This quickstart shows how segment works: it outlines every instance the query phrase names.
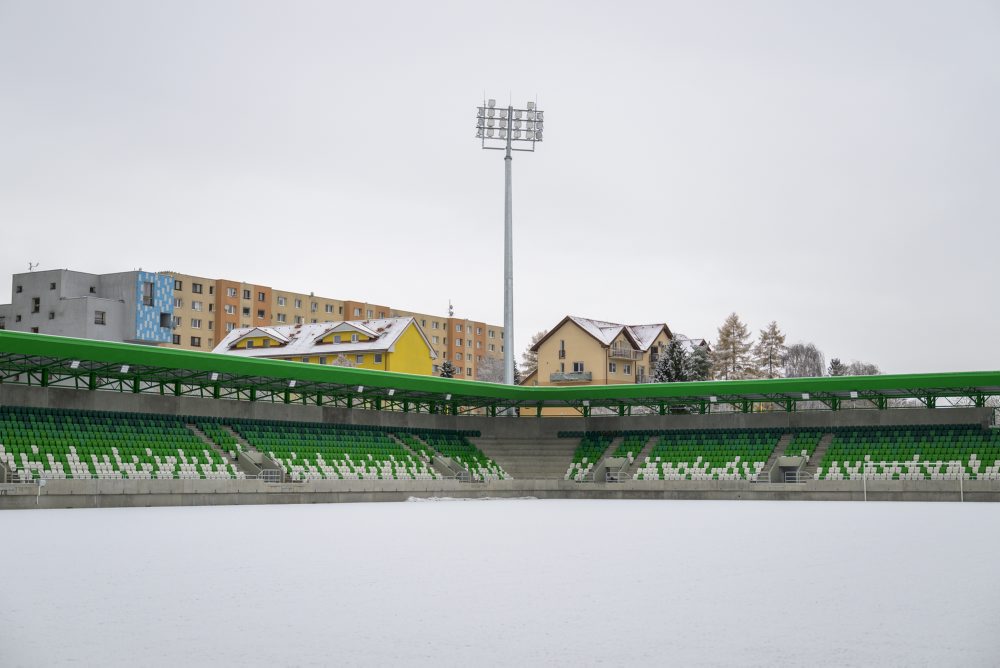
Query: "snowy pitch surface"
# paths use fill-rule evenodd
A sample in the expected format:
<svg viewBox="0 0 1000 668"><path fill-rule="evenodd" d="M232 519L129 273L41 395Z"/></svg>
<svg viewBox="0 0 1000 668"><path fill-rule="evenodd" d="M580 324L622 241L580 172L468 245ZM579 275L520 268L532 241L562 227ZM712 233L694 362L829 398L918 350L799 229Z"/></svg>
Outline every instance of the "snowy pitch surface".
<svg viewBox="0 0 1000 668"><path fill-rule="evenodd" d="M87 510L4 511L0 515L3 555L0 561L0 662L1 666L98 665L106 666L545 665L868 665L987 666L1000 664L1000 505L972 504L769 502L523 501Z"/></svg>

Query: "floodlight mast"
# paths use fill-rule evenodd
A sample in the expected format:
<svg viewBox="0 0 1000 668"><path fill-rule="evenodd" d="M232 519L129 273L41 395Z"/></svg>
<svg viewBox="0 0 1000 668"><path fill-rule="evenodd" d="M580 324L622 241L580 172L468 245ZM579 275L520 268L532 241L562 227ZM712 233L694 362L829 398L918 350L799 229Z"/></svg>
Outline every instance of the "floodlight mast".
<svg viewBox="0 0 1000 668"><path fill-rule="evenodd" d="M534 151L535 143L542 141L543 121L543 112L537 110L534 102L528 101L525 109L518 109L510 105L505 109L496 109L495 100L491 98L478 108L477 121L477 138L481 139L483 149L505 150L504 270L504 384L514 385L513 326L513 275L512 240L512 151ZM530 144L530 148L520 148L525 144ZM522 121L524 125L522 138Z"/></svg>

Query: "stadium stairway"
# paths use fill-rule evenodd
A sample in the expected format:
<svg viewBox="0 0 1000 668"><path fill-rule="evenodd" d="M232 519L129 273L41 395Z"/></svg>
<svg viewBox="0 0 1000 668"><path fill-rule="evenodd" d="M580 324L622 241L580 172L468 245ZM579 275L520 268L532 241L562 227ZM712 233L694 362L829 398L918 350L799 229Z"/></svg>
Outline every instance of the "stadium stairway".
<svg viewBox="0 0 1000 668"><path fill-rule="evenodd" d="M622 479L627 480L635 479L634 478L639 468L650 454L658 440L658 436L650 436L647 440L639 454L635 459L628 467L625 474Z"/></svg>
<svg viewBox="0 0 1000 668"><path fill-rule="evenodd" d="M279 472L279 475L283 476L284 469L281 465L273 460L266 454L261 452L253 446L230 426L223 424L221 428L234 437L241 446L244 453L253 453L252 456L261 458L261 462L259 466L250 462L243 463L247 466L254 466L258 468L258 473L266 470ZM241 455L240 460L242 461L244 457Z"/></svg>
<svg viewBox="0 0 1000 668"><path fill-rule="evenodd" d="M209 446L226 461L230 463L249 477L256 476L260 473L260 469L242 458L238 457L232 457L229 452L224 450L211 438L194 423L189 422L184 425ZM242 447L246 449L248 445L241 443Z"/></svg>
<svg viewBox="0 0 1000 668"><path fill-rule="evenodd" d="M810 479L814 477L817 471L817 468L825 455L834 437L834 433L824 433L816 448L806 465L802 470L804 475Z"/></svg>
<svg viewBox="0 0 1000 668"><path fill-rule="evenodd" d="M444 464L442 460L438 457L432 457L428 463L431 468L442 477L455 477L459 472L453 470ZM400 438L397 433L387 432L389 436L405 450L411 454L416 458L420 460L427 461L406 442ZM427 446L429 453L434 451Z"/></svg>
<svg viewBox="0 0 1000 668"><path fill-rule="evenodd" d="M765 481L770 480L770 472L776 464L779 457L784 456L788 446L794 438L794 433L785 433L780 438L775 448L765 463L762 473L759 479Z"/></svg>
<svg viewBox="0 0 1000 668"><path fill-rule="evenodd" d="M572 460L574 452L579 443L579 439L564 438L510 439L471 438L470 442L499 464L513 479L563 479Z"/></svg>

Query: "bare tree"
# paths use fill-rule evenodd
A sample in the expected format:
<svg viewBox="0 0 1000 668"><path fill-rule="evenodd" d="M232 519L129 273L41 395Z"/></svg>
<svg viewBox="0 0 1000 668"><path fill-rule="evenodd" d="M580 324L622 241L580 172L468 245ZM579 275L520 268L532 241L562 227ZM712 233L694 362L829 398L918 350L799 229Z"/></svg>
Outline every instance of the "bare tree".
<svg viewBox="0 0 1000 668"><path fill-rule="evenodd" d="M826 365L823 353L812 343L796 343L788 347L783 361L786 377L822 377Z"/></svg>
<svg viewBox="0 0 1000 668"><path fill-rule="evenodd" d="M502 358L491 356L484 356L478 363L476 374L476 380L485 382L500 383L504 383L504 363Z"/></svg>
<svg viewBox="0 0 1000 668"><path fill-rule="evenodd" d="M521 374L525 377L530 375L537 370L538 362L538 357L537 353L531 349L548 333L548 330L542 330L533 335L529 346L522 354L522 365L520 369Z"/></svg>
<svg viewBox="0 0 1000 668"><path fill-rule="evenodd" d="M846 368L846 373L843 375L856 376L867 376L880 375L881 371L877 365L858 361L852 361Z"/></svg>
<svg viewBox="0 0 1000 668"><path fill-rule="evenodd" d="M718 339L715 347L712 352L714 371L717 378L725 380L732 380L745 378L753 376L750 336L747 327L735 312L729 315L722 326L718 328Z"/></svg>
<svg viewBox="0 0 1000 668"><path fill-rule="evenodd" d="M766 378L782 377L782 360L787 350L785 344L785 334L778 329L776 322L772 321L766 330L760 330L758 341L753 350L756 367L759 374Z"/></svg>

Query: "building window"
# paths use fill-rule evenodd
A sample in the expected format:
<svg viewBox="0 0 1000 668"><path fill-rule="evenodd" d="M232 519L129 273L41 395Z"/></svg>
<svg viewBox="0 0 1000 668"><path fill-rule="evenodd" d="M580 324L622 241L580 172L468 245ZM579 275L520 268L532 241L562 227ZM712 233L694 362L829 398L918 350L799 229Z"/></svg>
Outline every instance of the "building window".
<svg viewBox="0 0 1000 668"><path fill-rule="evenodd" d="M301 299L296 298L294 301L294 308L299 309L303 308L302 307L302 303Z"/></svg>
<svg viewBox="0 0 1000 668"><path fill-rule="evenodd" d="M455 353L455 360L457 361L461 361L463 360L463 356L462 353L458 352L459 353Z"/></svg>
<svg viewBox="0 0 1000 668"><path fill-rule="evenodd" d="M448 345L448 337L443 337L443 343L444 345Z"/></svg>
<svg viewBox="0 0 1000 668"><path fill-rule="evenodd" d="M302 324L303 322L303 318L304 317L296 315L298 316L295 316L295 324Z"/></svg>
<svg viewBox="0 0 1000 668"><path fill-rule="evenodd" d="M482 342L480 341L476 341L476 347L477 349L481 349L482 347Z"/></svg>
<svg viewBox="0 0 1000 668"><path fill-rule="evenodd" d="M466 375L468 376L472 376L472 369L471 367L467 367L466 370Z"/></svg>
<svg viewBox="0 0 1000 668"><path fill-rule="evenodd" d="M363 364L364 362L364 355L360 354L359 354L357 355L356 356L356 364Z"/></svg>
<svg viewBox="0 0 1000 668"><path fill-rule="evenodd" d="M617 371L616 363L614 362L609 362L609 367L608 369L610 373L616 373Z"/></svg>
<svg viewBox="0 0 1000 668"><path fill-rule="evenodd" d="M50 286L49 289L51 290L55 290L56 288L56 283L54 282L50 282Z"/></svg>
<svg viewBox="0 0 1000 668"><path fill-rule="evenodd" d="M355 308L354 311L354 317L360 317L361 315L361 309L359 308Z"/></svg>
<svg viewBox="0 0 1000 668"><path fill-rule="evenodd" d="M251 349L255 347L255 343L252 339L246 341L246 346L244 346L248 349Z"/></svg>
<svg viewBox="0 0 1000 668"><path fill-rule="evenodd" d="M55 312L53 311L49 311L48 314L48 319L50 320L54 320L55 318Z"/></svg>
<svg viewBox="0 0 1000 668"><path fill-rule="evenodd" d="M196 336L192 336L191 338L190 336L190 345L193 347L201 347L201 338Z"/></svg>
<svg viewBox="0 0 1000 668"><path fill-rule="evenodd" d="M198 283L192 283L192 292L196 294L202 294L203 290L203 288L202 284Z"/></svg>
<svg viewBox="0 0 1000 668"><path fill-rule="evenodd" d="M631 365L630 364L626 364L624 365L623 366L623 370L626 375L630 375L632 371L631 369Z"/></svg>
<svg viewBox="0 0 1000 668"><path fill-rule="evenodd" d="M491 338L495 338L495 331L493 330L488 330L488 337Z"/></svg>
<svg viewBox="0 0 1000 668"><path fill-rule="evenodd" d="M578 373L582 373L584 370L584 364L581 360L581 362L574 362L573 365L573 372Z"/></svg>
<svg viewBox="0 0 1000 668"><path fill-rule="evenodd" d="M236 309L235 305L231 304L225 304L224 307L224 312L229 315L235 315L236 311Z"/></svg>
<svg viewBox="0 0 1000 668"><path fill-rule="evenodd" d="M249 300L252 298L251 295L251 290L245 288L242 292L242 298L245 300Z"/></svg>
<svg viewBox="0 0 1000 668"><path fill-rule="evenodd" d="M181 298L175 298L174 301L174 308L177 309L183 308L183 299Z"/></svg>
<svg viewBox="0 0 1000 668"><path fill-rule="evenodd" d="M333 313L333 305L331 304L326 304L325 307L325 312L331 314Z"/></svg>
<svg viewBox="0 0 1000 668"><path fill-rule="evenodd" d="M31 327L31 333L39 333L39 328L37 327Z"/></svg>
<svg viewBox="0 0 1000 668"><path fill-rule="evenodd" d="M286 305L286 297L282 296L278 296L277 298L277 302L278 306L282 306L282 307Z"/></svg>
<svg viewBox="0 0 1000 668"><path fill-rule="evenodd" d="M369 319L373 318L373 310L369 309L367 311L367 318Z"/></svg>
<svg viewBox="0 0 1000 668"><path fill-rule="evenodd" d="M210 284L208 292L209 295L213 295L214 293L214 286ZM209 341L210 345L212 343L211 338Z"/></svg>
<svg viewBox="0 0 1000 668"><path fill-rule="evenodd" d="M209 330L213 330L214 329L213 324L214 326L214 322L212 320L208 320L207 323L207 327Z"/></svg>
<svg viewBox="0 0 1000 668"><path fill-rule="evenodd" d="M242 316L245 317L250 317L250 307L243 307L242 310Z"/></svg>
<svg viewBox="0 0 1000 668"><path fill-rule="evenodd" d="M343 306L338 306L338 313L339 315L343 315Z"/></svg>
<svg viewBox="0 0 1000 668"><path fill-rule="evenodd" d="M5 330L6 328L6 323L5 316L0 316L0 330Z"/></svg>
<svg viewBox="0 0 1000 668"><path fill-rule="evenodd" d="M439 329L439 323L436 321L432 323L432 329Z"/></svg>
<svg viewBox="0 0 1000 668"><path fill-rule="evenodd" d="M287 322L286 318L286 314L282 313L278 313L276 317L278 323L283 323Z"/></svg>
<svg viewBox="0 0 1000 668"><path fill-rule="evenodd" d="M263 347L265 348L269 348L271 345L271 340L269 339L264 339L263 342Z"/></svg>
<svg viewBox="0 0 1000 668"><path fill-rule="evenodd" d="M261 320L265 319L265 311L262 309L258 309L257 312L257 318Z"/></svg>
<svg viewBox="0 0 1000 668"><path fill-rule="evenodd" d="M22 317L20 314L16 314L15 317L15 322L19 322L18 323L22 321Z"/></svg>
<svg viewBox="0 0 1000 668"><path fill-rule="evenodd" d="M476 335L482 335L482 328L480 327L476 327Z"/></svg>
<svg viewBox="0 0 1000 668"><path fill-rule="evenodd" d="M323 356L319 357L319 364L324 365L328 364L327 363L327 357Z"/></svg>
<svg viewBox="0 0 1000 668"><path fill-rule="evenodd" d="M174 329L175 329L182 326L182 318L178 316L173 316L172 325Z"/></svg>
<svg viewBox="0 0 1000 668"><path fill-rule="evenodd" d="M172 343L175 345L181 345L181 336L176 334L175 333L172 337Z"/></svg>
<svg viewBox="0 0 1000 668"><path fill-rule="evenodd" d="M191 306L192 310L197 311L202 311L203 309L203 302L199 301L192 301Z"/></svg>
<svg viewBox="0 0 1000 668"><path fill-rule="evenodd" d="M194 318L192 319L191 320L191 327L196 329L200 329L201 327L201 319Z"/></svg>
<svg viewBox="0 0 1000 668"><path fill-rule="evenodd" d="M439 365L434 364L433 366L432 364L432 372L433 374L437 374L441 371Z"/></svg>
<svg viewBox="0 0 1000 668"><path fill-rule="evenodd" d="M34 297L32 300L32 313L40 313L40 298Z"/></svg>
<svg viewBox="0 0 1000 668"><path fill-rule="evenodd" d="M235 327L235 323L230 322L226 322L228 323L225 323L225 328L226 332L230 332L234 331Z"/></svg>
<svg viewBox="0 0 1000 668"><path fill-rule="evenodd" d="M106 325L106 312L102 311L95 311L95 315L94 322L97 325Z"/></svg>
<svg viewBox="0 0 1000 668"><path fill-rule="evenodd" d="M233 298L237 297L237 289L235 288L229 287L231 288L227 288L227 296Z"/></svg>
<svg viewBox="0 0 1000 668"><path fill-rule="evenodd" d="M455 329L456 332L462 332L462 325L460 324L456 324Z"/></svg>
<svg viewBox="0 0 1000 668"><path fill-rule="evenodd" d="M335 334L333 338L333 342L336 343L340 343L342 342L342 338L340 334Z"/></svg>
<svg viewBox="0 0 1000 668"><path fill-rule="evenodd" d="M310 311L314 313L318 310L318 303L315 302L311 302Z"/></svg>
<svg viewBox="0 0 1000 668"><path fill-rule="evenodd" d="M432 338L434 344L438 344L439 342L439 337L435 335Z"/></svg>
<svg viewBox="0 0 1000 668"><path fill-rule="evenodd" d="M358 334L354 333L352 333L351 336L351 342L353 343L357 343L358 341Z"/></svg>
<svg viewBox="0 0 1000 668"><path fill-rule="evenodd" d="M261 292L263 291L257 293L257 300L260 302L264 302L266 297L265 292Z"/></svg>
<svg viewBox="0 0 1000 668"><path fill-rule="evenodd" d="M90 294L96 294L96 287L94 286L90 286L89 289Z"/></svg>
<svg viewBox="0 0 1000 668"><path fill-rule="evenodd" d="M495 352L495 344L489 344L488 349L491 352Z"/></svg>
<svg viewBox="0 0 1000 668"><path fill-rule="evenodd" d="M22 293L23 289L21 285L16 285L15 290L16 293Z"/></svg>
<svg viewBox="0 0 1000 668"><path fill-rule="evenodd" d="M374 354L374 363L377 364L381 364L383 360L383 355L379 353L375 353L377 354Z"/></svg>
<svg viewBox="0 0 1000 668"><path fill-rule="evenodd" d="M174 282L174 290L177 291L182 291L183 289L183 282L180 280L175 279Z"/></svg>
<svg viewBox="0 0 1000 668"><path fill-rule="evenodd" d="M463 339L459 338L455 340L455 345L458 347L462 347L463 343Z"/></svg>
<svg viewBox="0 0 1000 668"><path fill-rule="evenodd" d="M146 306L154 306L154 284L151 282L143 282L142 287L142 303Z"/></svg>

